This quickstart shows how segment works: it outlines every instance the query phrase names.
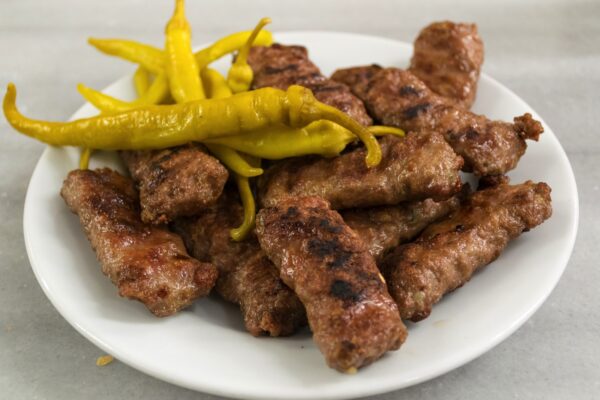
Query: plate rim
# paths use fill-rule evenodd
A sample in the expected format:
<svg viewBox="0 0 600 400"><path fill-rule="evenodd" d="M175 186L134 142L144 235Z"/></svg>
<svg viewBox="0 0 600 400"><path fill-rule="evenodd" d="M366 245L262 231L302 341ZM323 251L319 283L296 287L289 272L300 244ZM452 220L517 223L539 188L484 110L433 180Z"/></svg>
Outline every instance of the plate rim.
<svg viewBox="0 0 600 400"><path fill-rule="evenodd" d="M347 399L380 394L409 387L436 378L470 362L489 351L517 331L541 306L555 289L565 270L572 255L579 227L579 193L573 168L563 147L552 130L532 107L508 87L483 72L482 76L494 86L508 92L513 98L531 111L552 133L551 137L556 143L561 157L568 167L567 173L573 184L573 206L572 211L574 218L568 241L561 270L547 292L542 296L508 328L480 346L450 360L441 366L433 367L426 373L404 381L400 384L389 384L355 391L349 396L343 393L332 394L328 393L319 398L326 399ZM28 183L23 208L23 230L25 246L31 268L46 297L63 318L85 338L104 351L113 355L123 363L154 378L188 389L220 396L251 399L274 399L280 397L272 392L261 390L237 389L236 384L225 388L205 382L201 385L192 386L184 380L161 374L132 359L126 354L115 355L112 346L78 323L75 317L61 307L35 265L38 264L36 253L32 251L31 235L27 224L31 200L32 182L44 158L47 157L53 146L47 146L36 163ZM273 31L275 37L280 35L351 36L360 37L365 39L384 40L396 45L400 44L412 48L412 44L403 41L381 36L340 31L312 30ZM313 399L315 396L297 395L286 393L286 399ZM127 74L111 82L104 90L116 85L122 80L130 78L132 74ZM85 102L71 115L70 119L82 110L89 102Z"/></svg>

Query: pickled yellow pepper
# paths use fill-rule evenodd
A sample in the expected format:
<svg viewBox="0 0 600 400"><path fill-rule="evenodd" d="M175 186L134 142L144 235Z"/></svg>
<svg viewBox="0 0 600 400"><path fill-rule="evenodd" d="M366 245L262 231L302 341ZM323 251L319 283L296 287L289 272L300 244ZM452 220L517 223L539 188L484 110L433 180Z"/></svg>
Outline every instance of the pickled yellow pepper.
<svg viewBox="0 0 600 400"><path fill-rule="evenodd" d="M118 112L130 110L140 107L158 104L162 103L168 97L168 82L166 74L162 73L157 76L144 94L137 99L132 101L123 101L88 87L82 84L78 84L77 88L81 95L90 103L103 112Z"/></svg>
<svg viewBox="0 0 600 400"><path fill-rule="evenodd" d="M106 54L116 56L138 64L155 74L159 74L164 71L164 52L156 47L130 40L118 39L105 39L89 38L87 42L99 50Z"/></svg>
<svg viewBox="0 0 600 400"><path fill-rule="evenodd" d="M238 151L261 158L273 160L310 155L320 155L326 157L336 156L350 143L356 141L357 137L347 129L335 123L325 120L319 120L301 128L291 128L285 125L275 126L260 130L233 136L227 136L204 140L205 145L219 144ZM387 135L404 136L404 132L400 129L386 126L371 126L366 128L376 136Z"/></svg>
<svg viewBox="0 0 600 400"><path fill-rule="evenodd" d="M127 111L77 120L64 123L35 120L23 116L16 107L16 89L14 84L9 84L4 98L3 109L8 122L19 132L49 144L80 146L106 150L128 150L172 147L194 141L201 141L212 138L245 133L283 124L295 128L299 128L321 119L330 120L348 129L364 143L367 149L366 163L370 167L378 165L381 160L381 150L377 141L371 132L341 111L319 102L309 89L293 84L285 91L273 88L264 88L234 95L228 98L199 100L180 104L142 107Z"/></svg>
<svg viewBox="0 0 600 400"><path fill-rule="evenodd" d="M201 78L207 98L226 98L232 96L232 92L227 84L226 80L217 70L207 67L201 70Z"/></svg>
<svg viewBox="0 0 600 400"><path fill-rule="evenodd" d="M184 0L176 0L175 10L171 19L166 26L165 59L165 68L169 82L171 94L178 103L197 100L205 98L204 92L200 80L198 65L194 57L191 46L191 28L185 16L185 5Z"/></svg>
<svg viewBox="0 0 600 400"><path fill-rule="evenodd" d="M164 72L165 53L161 49L129 40L115 39L99 39L91 38L87 41L99 50L107 54L119 57L138 64L147 70L158 75L145 97L137 102L128 102L119 100L88 88L85 92L84 98L100 109L106 111L112 111L117 110L122 111L141 106L160 103L169 95L168 81ZM252 32L244 31L231 34L220 39L211 45L195 53L194 57L198 64L198 69L203 70L211 63L226 55L237 51L246 43ZM260 31L254 41L254 45L270 45L273 41L271 32L266 31Z"/></svg>
<svg viewBox="0 0 600 400"><path fill-rule="evenodd" d="M259 33L263 27L271 22L271 18L262 18L258 23L244 45L238 53L234 63L232 65L229 70L227 78L227 82L233 93L239 93L249 90L253 79L253 69L248 65L247 60L250 50Z"/></svg>
<svg viewBox="0 0 600 400"><path fill-rule="evenodd" d="M119 57L142 66L152 73L158 74L164 70L164 51L153 46L140 43L135 41L122 39L106 39L90 38L87 42L106 54ZM239 50L247 41L253 31L243 31L228 35L218 40L211 45L198 51L194 55L200 69L205 67L226 55ZM263 30L259 32L254 42L254 46L268 46L272 44L273 40L271 32Z"/></svg>
<svg viewBox="0 0 600 400"><path fill-rule="evenodd" d="M210 64L226 55L237 51L245 45L253 31L244 31L231 34L218 40L211 45L195 53L196 60L200 69L204 68ZM267 31L261 30L253 41L254 46L268 46L272 44L273 40L271 32Z"/></svg>
<svg viewBox="0 0 600 400"><path fill-rule="evenodd" d="M253 167L239 154L234 150L226 146L221 145L217 143L205 143L205 144L210 151L231 170L238 175L246 177L253 177L263 174L263 169ZM232 93L223 76L218 71L208 68L204 68L201 74L202 78L208 98L225 98L230 97Z"/></svg>
<svg viewBox="0 0 600 400"><path fill-rule="evenodd" d="M144 95L148 90L150 84L150 80L149 73L144 67L138 66L134 74L133 78L134 86L136 90L137 96L140 97Z"/></svg>

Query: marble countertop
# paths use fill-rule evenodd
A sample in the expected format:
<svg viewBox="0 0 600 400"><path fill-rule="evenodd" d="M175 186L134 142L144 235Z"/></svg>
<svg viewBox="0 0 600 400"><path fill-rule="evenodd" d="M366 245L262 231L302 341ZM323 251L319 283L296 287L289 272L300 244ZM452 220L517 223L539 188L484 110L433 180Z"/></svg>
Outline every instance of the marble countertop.
<svg viewBox="0 0 600 400"><path fill-rule="evenodd" d="M537 0L479 1L473 0L410 2L387 0L334 0L315 3L286 0L215 0L187 1L196 43L207 42L241 27L251 26L264 14L274 18L273 30L297 30L312 29L360 32L412 42L419 29L431 21L443 19L477 22L486 47L485 71L526 100L551 126L567 152L575 172L579 189L581 221L574 251L562 280L540 310L510 338L474 361L437 379L403 390L374 397L370 400L413 399L600 399L600 270L597 257L600 238L600 153L600 1ZM13 400L38 399L217 399L156 380L117 361L103 368L95 366L95 360L104 353L77 333L53 308L36 281L26 256L22 228L22 211L28 180L44 146L14 133L0 117L0 281L0 397ZM132 70L129 64L97 54L85 41L88 35L126 37L160 45L164 23L172 5L170 1L116 0L91 1L69 0L3 0L0 4L0 87L11 81L19 84L23 112L37 117L58 120L67 118L83 102L74 88L79 81L100 88Z"/></svg>

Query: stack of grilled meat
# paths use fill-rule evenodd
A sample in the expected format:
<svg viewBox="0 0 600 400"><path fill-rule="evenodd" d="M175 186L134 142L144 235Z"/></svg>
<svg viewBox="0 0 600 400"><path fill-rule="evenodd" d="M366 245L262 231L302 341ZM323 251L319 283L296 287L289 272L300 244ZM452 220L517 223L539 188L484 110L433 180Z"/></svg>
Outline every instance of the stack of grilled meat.
<svg viewBox="0 0 600 400"><path fill-rule="evenodd" d="M416 39L413 58L407 70L369 65L336 71L331 78L323 76L302 46L253 47L248 60L254 71L254 88L302 85L312 90L318 100L342 110L365 126L375 122L407 130L406 138L389 136L379 139L384 158L379 166L369 169L364 165L365 149L357 146L334 158L302 157L273 163L259 181L257 193L260 206L255 233L244 242L232 242L228 230L241 224L243 211L238 196L227 184L228 171L198 144L157 151L122 152L122 156L131 174L131 179L108 169L72 171L67 177L61 193L71 210L78 215L105 273L119 289L120 295L141 301L157 316L171 315L210 292L214 285L219 296L240 306L246 329L253 335L289 336L307 323L329 366L350 373L400 346L408 334L402 319L416 321L426 318L443 295L465 284L476 270L497 258L510 240L544 222L551 214L550 188L544 183L525 182L511 186L504 174L515 167L527 148L526 139L537 140L544 129L529 113L515 118L513 122L492 121L468 110L474 101L484 50L475 25L444 22L428 25ZM461 182L460 171L473 172L480 180L476 192Z"/></svg>

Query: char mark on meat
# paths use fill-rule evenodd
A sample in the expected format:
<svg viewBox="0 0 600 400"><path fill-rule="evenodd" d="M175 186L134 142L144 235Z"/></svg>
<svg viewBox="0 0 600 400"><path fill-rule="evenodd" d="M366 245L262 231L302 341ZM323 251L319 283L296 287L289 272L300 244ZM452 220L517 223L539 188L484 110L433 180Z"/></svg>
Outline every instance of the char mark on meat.
<svg viewBox="0 0 600 400"><path fill-rule="evenodd" d="M173 314L192 303L198 297L206 296L214 285L217 278L217 271L213 265L193 259L187 254L182 238L162 227L151 226L140 220L139 199L133 181L107 168L97 170L77 170L70 172L63 184L61 194L71 211L78 215L82 226L102 266L102 271L118 287L120 296L141 301L154 314L161 317Z"/></svg>
<svg viewBox="0 0 600 400"><path fill-rule="evenodd" d="M430 313L433 305L439 301L443 295L460 287L469 281L475 271L496 259L506 247L511 240L539 225L552 215L550 188L547 184L528 181L522 184L512 186L504 183L473 193L458 210L445 219L429 226L415 242L400 246L390 253L381 265L391 294L397 303L402 317L416 321L426 318Z"/></svg>
<svg viewBox="0 0 600 400"><path fill-rule="evenodd" d="M254 235L242 242L235 242L230 239L229 231L240 224L243 218L243 210L239 200L233 191L226 188L217 204L204 210L197 216L190 218L181 218L172 223L172 228L182 236L191 254L198 259L213 263L219 271L219 278L217 282L216 290L221 297L240 306L246 330L255 336L265 335L276 336L290 335L306 324L306 319L304 307L293 291L282 282L275 267L261 250Z"/></svg>
<svg viewBox="0 0 600 400"><path fill-rule="evenodd" d="M319 101L339 109L347 114L363 125L371 125L372 121L360 99L353 95L346 85L331 80L322 75L318 67L309 59L307 49L301 46L287 46L275 44L269 47L256 46L252 48L248 57L248 62L254 73L253 88L273 87L285 90L291 85L300 85L310 89Z"/></svg>
<svg viewBox="0 0 600 400"><path fill-rule="evenodd" d="M463 190L451 198L437 202L431 199L419 201L402 203L397 205L360 209L343 210L341 214L346 224L356 232L366 244L371 254L379 263L388 252L396 247L413 239L429 225L442 218L459 208L461 202L470 190L468 185L464 185Z"/></svg>
<svg viewBox="0 0 600 400"><path fill-rule="evenodd" d="M366 149L358 148L337 157L330 158L310 157L292 159L278 163L269 168L259 183L259 200L263 206L274 206L284 198L303 196L319 196L330 202L334 209L339 209L385 205L394 205L404 201L415 201L430 198L441 200L449 198L461 189L460 172L463 161L453 151L440 135L433 133L418 135L409 135L404 138L385 136L380 141L383 157L381 163L376 167L368 168L364 162Z"/></svg>
<svg viewBox="0 0 600 400"><path fill-rule="evenodd" d="M208 154L199 145L188 145L168 149L136 151L124 151L120 153L128 168L131 175L139 187L143 221L155 224L163 224L171 221L178 217L195 215L204 208L213 205L217 200L223 189L228 177L228 173L218 160Z"/></svg>
<svg viewBox="0 0 600 400"><path fill-rule="evenodd" d="M441 134L457 154L464 158L464 171L474 173L479 176L504 174L514 168L527 148L526 139L537 140L543 131L542 125L528 114L515 118L513 123L490 120L484 116L475 114L453 104L447 99L432 92L423 82L410 72L394 68L380 69L374 72L367 84L353 74L362 76L361 67L357 67L338 71L332 77L344 83L360 82L356 88L350 87L363 101L376 121L385 125L393 126L419 134L435 131Z"/></svg>
<svg viewBox="0 0 600 400"><path fill-rule="evenodd" d="M257 216L257 235L262 248L279 270L281 279L296 292L306 309L309 324L313 333L315 342L323 354L329 366L344 372L349 372L375 361L387 351L397 349L405 339L407 333L373 258L358 235L347 226L337 212L330 210L327 202L317 197L289 198L273 207L262 209Z"/></svg>

